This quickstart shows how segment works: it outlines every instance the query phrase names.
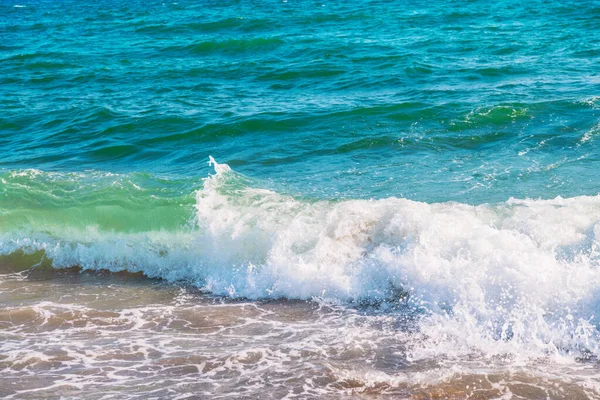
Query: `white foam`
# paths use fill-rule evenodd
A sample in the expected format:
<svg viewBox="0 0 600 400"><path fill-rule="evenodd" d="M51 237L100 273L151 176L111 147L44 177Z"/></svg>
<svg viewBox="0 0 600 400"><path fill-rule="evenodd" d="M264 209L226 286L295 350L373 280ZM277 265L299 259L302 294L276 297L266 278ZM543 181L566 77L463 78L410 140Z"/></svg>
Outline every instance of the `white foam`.
<svg viewBox="0 0 600 400"><path fill-rule="evenodd" d="M217 174L208 177L197 194L196 212L192 228L178 232L114 233L95 229L39 233L0 238L0 252L9 253L19 248L29 251L43 249L57 267L79 264L85 268L142 271L149 276L175 280L189 280L214 293L237 297L333 298L344 301L361 298L389 299L392 288L401 288L410 294L409 308L421 315L419 327L432 340L423 344L418 357L434 356L438 352L482 350L490 356L519 353L526 357L549 354L558 357L584 351L598 355L597 313L600 284L599 253L600 222L600 196L545 200L510 200L503 204L474 206L457 203L429 204L398 198L376 200L308 201L249 186L241 176L210 158Z"/></svg>

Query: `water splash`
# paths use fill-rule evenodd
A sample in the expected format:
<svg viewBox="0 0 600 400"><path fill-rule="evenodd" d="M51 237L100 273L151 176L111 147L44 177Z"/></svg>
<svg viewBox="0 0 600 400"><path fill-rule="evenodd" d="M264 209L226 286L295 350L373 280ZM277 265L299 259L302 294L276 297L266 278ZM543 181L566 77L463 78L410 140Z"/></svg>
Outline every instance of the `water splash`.
<svg viewBox="0 0 600 400"><path fill-rule="evenodd" d="M512 357L596 357L600 349L596 318L600 283L600 196L530 200L512 199L504 203L474 206L460 203L440 203L428 204L395 197L377 200L312 201L253 186L252 181L210 158L214 171L196 193L194 216L189 224L175 228L123 233L91 225L37 227L17 232L3 229L0 238L0 252L5 255L20 251L31 253L42 251L56 268L78 265L85 269L127 270L173 281L184 280L218 295L251 298L319 298L353 304L376 305L409 320L426 337L416 357L477 351L485 354Z"/></svg>

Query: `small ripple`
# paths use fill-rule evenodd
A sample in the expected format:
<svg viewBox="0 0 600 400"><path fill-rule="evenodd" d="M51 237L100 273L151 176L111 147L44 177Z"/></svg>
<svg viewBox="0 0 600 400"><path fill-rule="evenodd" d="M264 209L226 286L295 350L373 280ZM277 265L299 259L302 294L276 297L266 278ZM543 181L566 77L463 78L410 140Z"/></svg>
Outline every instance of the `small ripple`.
<svg viewBox="0 0 600 400"><path fill-rule="evenodd" d="M190 45L176 46L169 46L161 49L161 53L172 54L194 54L217 53L240 53L258 51L264 51L273 50L283 45L285 42L281 39L277 37L270 37L267 38L233 39L218 41L204 41L195 43Z"/></svg>

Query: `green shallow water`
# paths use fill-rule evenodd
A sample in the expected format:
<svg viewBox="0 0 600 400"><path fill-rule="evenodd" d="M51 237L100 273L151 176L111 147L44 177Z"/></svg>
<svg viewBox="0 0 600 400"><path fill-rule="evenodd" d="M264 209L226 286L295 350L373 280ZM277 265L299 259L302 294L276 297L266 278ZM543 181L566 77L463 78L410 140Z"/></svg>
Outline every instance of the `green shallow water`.
<svg viewBox="0 0 600 400"><path fill-rule="evenodd" d="M156 177L149 174L118 175L107 173L48 173L37 170L27 170L18 172L10 172L0 175L0 220L5 231L9 229L29 231L46 230L52 227L58 231L62 227L83 229L89 225L102 230L111 230L133 232L164 229L169 230L177 230L189 222L195 202L193 192L202 183L189 179L176 180Z"/></svg>

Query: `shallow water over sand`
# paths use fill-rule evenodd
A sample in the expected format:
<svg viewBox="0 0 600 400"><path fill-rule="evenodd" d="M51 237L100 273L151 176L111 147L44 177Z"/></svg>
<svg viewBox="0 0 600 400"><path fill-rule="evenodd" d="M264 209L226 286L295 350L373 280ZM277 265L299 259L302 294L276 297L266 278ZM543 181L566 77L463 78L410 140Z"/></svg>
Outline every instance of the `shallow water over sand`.
<svg viewBox="0 0 600 400"><path fill-rule="evenodd" d="M10 273L5 265L0 280L0 395L6 399L77 398L92 399L209 398L274 399L285 398L345 398L368 399L388 398L441 399L545 398L586 399L599 397L600 371L595 360L582 360L576 364L559 365L544 359L518 364L508 357L462 359L418 357L419 348L428 341L400 311L381 312L380 307L363 304L353 308L320 302L279 300L250 302L210 296L191 287L169 284L135 275L41 269Z"/></svg>

